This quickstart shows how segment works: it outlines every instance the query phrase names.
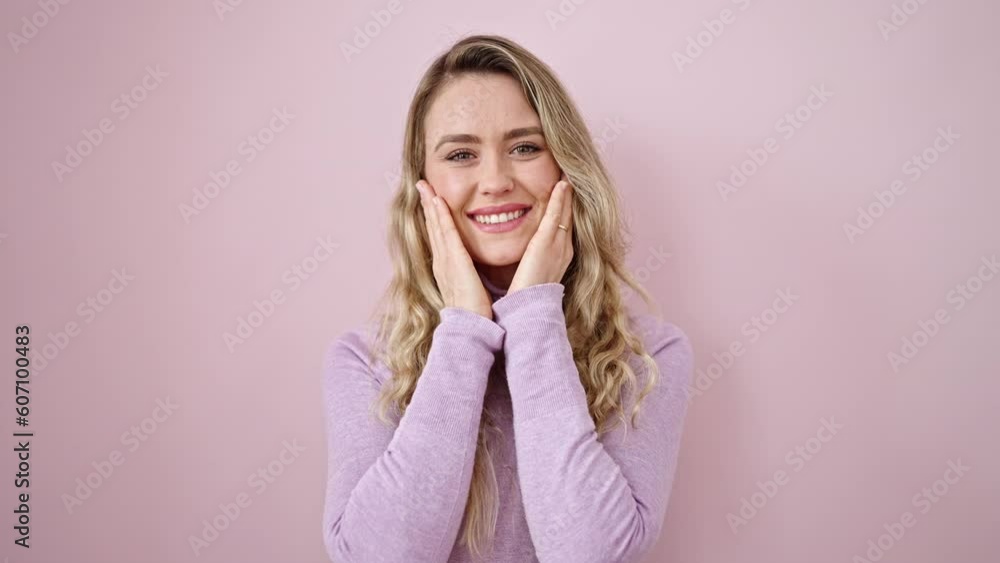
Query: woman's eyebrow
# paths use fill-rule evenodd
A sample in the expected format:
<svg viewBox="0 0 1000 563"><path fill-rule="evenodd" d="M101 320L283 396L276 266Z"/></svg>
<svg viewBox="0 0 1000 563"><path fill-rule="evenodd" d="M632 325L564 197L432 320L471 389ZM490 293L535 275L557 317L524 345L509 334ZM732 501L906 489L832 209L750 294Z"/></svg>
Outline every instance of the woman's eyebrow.
<svg viewBox="0 0 1000 563"><path fill-rule="evenodd" d="M452 134L441 137L434 150L438 149L444 144L450 142L479 144L482 140L477 136L469 134ZM536 134L543 135L541 127L535 126L530 127L518 128L508 131L503 137L504 141Z"/></svg>

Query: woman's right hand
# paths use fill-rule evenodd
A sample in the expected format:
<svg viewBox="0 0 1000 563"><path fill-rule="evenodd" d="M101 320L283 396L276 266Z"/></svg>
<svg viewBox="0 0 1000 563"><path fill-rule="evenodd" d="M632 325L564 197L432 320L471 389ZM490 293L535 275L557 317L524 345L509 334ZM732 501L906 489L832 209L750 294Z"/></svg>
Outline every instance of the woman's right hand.
<svg viewBox="0 0 1000 563"><path fill-rule="evenodd" d="M446 306L457 307L472 311L492 320L492 300L479 275L455 225L450 209L444 199L437 195L428 182L421 180L415 184L420 193L429 238L431 243L433 258L433 273Z"/></svg>

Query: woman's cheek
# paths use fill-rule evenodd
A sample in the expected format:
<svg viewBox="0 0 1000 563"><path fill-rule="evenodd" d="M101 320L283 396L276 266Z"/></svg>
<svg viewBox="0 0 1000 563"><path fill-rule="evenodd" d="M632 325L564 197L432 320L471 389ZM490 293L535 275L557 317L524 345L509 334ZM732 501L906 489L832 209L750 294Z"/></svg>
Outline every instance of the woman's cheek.
<svg viewBox="0 0 1000 563"><path fill-rule="evenodd" d="M526 163L525 174L525 184L532 187L532 191L538 194L548 194L559 180L561 176L561 171L557 164L550 158L538 158Z"/></svg>

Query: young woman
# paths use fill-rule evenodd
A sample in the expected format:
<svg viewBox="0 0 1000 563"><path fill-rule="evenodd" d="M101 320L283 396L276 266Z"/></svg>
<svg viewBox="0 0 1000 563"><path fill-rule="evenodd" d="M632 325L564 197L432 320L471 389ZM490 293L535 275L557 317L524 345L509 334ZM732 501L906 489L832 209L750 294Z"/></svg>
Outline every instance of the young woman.
<svg viewBox="0 0 1000 563"><path fill-rule="evenodd" d="M373 323L340 335L327 350L323 371L329 458L323 534L329 556L335 562L620 562L640 560L659 538L677 460L692 366L691 345L681 329L650 315L631 312L623 301L621 284L627 284L652 305L650 297L625 269L626 230L620 218L618 196L574 104L549 67L513 41L497 36L473 36L460 40L427 69L410 106L404 139L402 181L391 205L389 237L394 274Z"/></svg>

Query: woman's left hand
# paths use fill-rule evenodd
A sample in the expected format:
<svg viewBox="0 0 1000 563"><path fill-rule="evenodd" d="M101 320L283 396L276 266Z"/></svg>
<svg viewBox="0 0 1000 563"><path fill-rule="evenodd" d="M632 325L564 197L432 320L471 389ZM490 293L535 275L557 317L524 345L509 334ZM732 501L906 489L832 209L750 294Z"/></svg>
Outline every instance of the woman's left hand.
<svg viewBox="0 0 1000 563"><path fill-rule="evenodd" d="M545 213L535 234L529 242L509 287L507 293L512 293L519 289L539 284L560 282L573 257L572 228L572 187L564 173L559 182L554 186L545 209ZM566 230L559 228L560 223Z"/></svg>

